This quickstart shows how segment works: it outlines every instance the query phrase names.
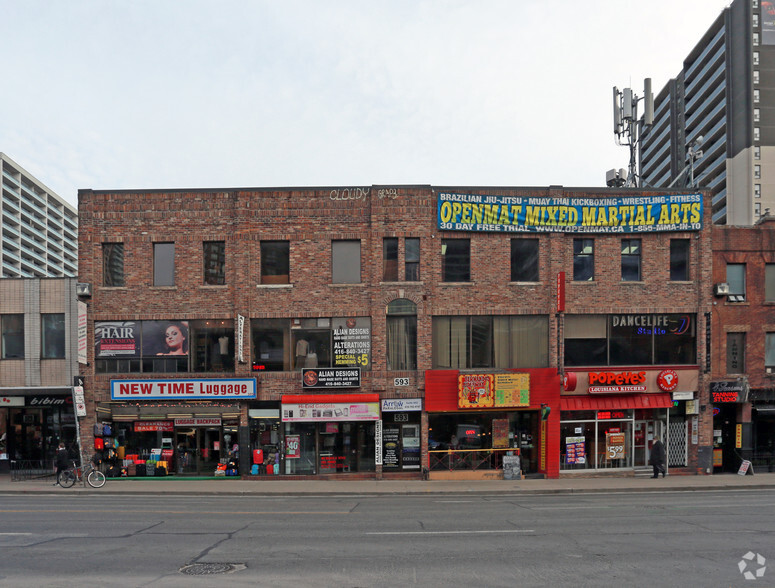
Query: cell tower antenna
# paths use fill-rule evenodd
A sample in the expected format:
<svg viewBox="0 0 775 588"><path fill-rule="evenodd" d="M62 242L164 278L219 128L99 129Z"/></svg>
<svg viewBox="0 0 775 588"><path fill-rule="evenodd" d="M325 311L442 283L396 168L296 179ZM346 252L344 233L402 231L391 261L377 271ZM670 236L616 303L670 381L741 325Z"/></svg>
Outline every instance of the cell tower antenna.
<svg viewBox="0 0 775 588"><path fill-rule="evenodd" d="M644 96L638 97L631 88L625 88L621 90L614 86L613 91L614 123L614 132L616 136L616 144L624 146L628 146L630 151L630 159L626 179L620 178L613 185L623 185L627 187L638 187L639 181L637 166L637 149L640 141L639 132L653 124L654 108L654 102L650 78L645 78L644 83ZM638 120L638 103L642 99L644 103L644 116L642 120ZM610 179L607 184L612 186Z"/></svg>

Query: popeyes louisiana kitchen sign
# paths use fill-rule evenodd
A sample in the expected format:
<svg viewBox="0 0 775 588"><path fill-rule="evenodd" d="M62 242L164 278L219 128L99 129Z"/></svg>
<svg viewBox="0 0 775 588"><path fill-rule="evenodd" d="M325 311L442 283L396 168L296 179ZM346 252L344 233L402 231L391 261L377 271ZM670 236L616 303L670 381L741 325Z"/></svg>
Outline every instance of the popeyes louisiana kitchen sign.
<svg viewBox="0 0 775 588"><path fill-rule="evenodd" d="M300 403L282 404L282 422L319 422L342 421L375 421L380 419L380 406L379 402L349 403L318 402L320 403Z"/></svg>
<svg viewBox="0 0 775 588"><path fill-rule="evenodd" d="M458 376L458 408L488 408L494 406L494 374L462 374Z"/></svg>
<svg viewBox="0 0 775 588"><path fill-rule="evenodd" d="M252 399L257 397L257 387L255 378L235 379L187 379L179 380L175 379L157 380L111 380L111 400L177 399Z"/></svg>
<svg viewBox="0 0 775 588"><path fill-rule="evenodd" d="M646 371L635 372L631 371L618 372L605 371L601 372L588 372L588 393L631 393L644 392L648 389L645 384L646 380Z"/></svg>

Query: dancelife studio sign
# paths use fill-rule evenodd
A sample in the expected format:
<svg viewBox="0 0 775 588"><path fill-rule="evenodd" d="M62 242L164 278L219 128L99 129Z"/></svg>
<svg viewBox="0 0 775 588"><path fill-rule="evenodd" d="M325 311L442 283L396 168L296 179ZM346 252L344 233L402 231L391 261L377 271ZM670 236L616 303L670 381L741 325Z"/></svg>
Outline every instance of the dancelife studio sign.
<svg viewBox="0 0 775 588"><path fill-rule="evenodd" d="M555 232L578 233L629 233L679 231L700 231L703 225L703 203L701 194L668 195L641 197L569 198L510 196L439 193L437 205L437 221L439 230L486 232Z"/></svg>

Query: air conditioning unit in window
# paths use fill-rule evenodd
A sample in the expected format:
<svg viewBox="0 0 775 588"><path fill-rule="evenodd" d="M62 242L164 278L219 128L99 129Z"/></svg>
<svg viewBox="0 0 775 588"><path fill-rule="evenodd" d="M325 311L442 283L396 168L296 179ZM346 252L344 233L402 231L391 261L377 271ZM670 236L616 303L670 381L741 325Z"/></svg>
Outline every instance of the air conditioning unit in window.
<svg viewBox="0 0 775 588"><path fill-rule="evenodd" d="M716 283L713 288L713 292L715 296L728 296L730 291L728 283Z"/></svg>
<svg viewBox="0 0 775 588"><path fill-rule="evenodd" d="M76 283L76 292L77 296L90 297L92 293L91 283Z"/></svg>

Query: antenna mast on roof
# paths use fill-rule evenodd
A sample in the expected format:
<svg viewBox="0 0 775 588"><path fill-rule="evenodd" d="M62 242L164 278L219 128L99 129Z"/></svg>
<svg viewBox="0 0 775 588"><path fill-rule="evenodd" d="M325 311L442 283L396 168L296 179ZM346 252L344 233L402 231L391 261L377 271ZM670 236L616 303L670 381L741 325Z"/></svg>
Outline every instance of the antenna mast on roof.
<svg viewBox="0 0 775 588"><path fill-rule="evenodd" d="M639 126L637 107L639 100L644 100L644 112L642 127L647 128L653 124L654 108L653 94L651 88L651 78L645 78L644 83L644 96L640 98L634 94L631 88L626 88L620 91L617 87L613 87L614 129L617 144L629 146L630 152L630 160L626 180L620 177L618 182L607 180L608 185L623 185L627 187L638 187L637 161L636 156L637 151Z"/></svg>

